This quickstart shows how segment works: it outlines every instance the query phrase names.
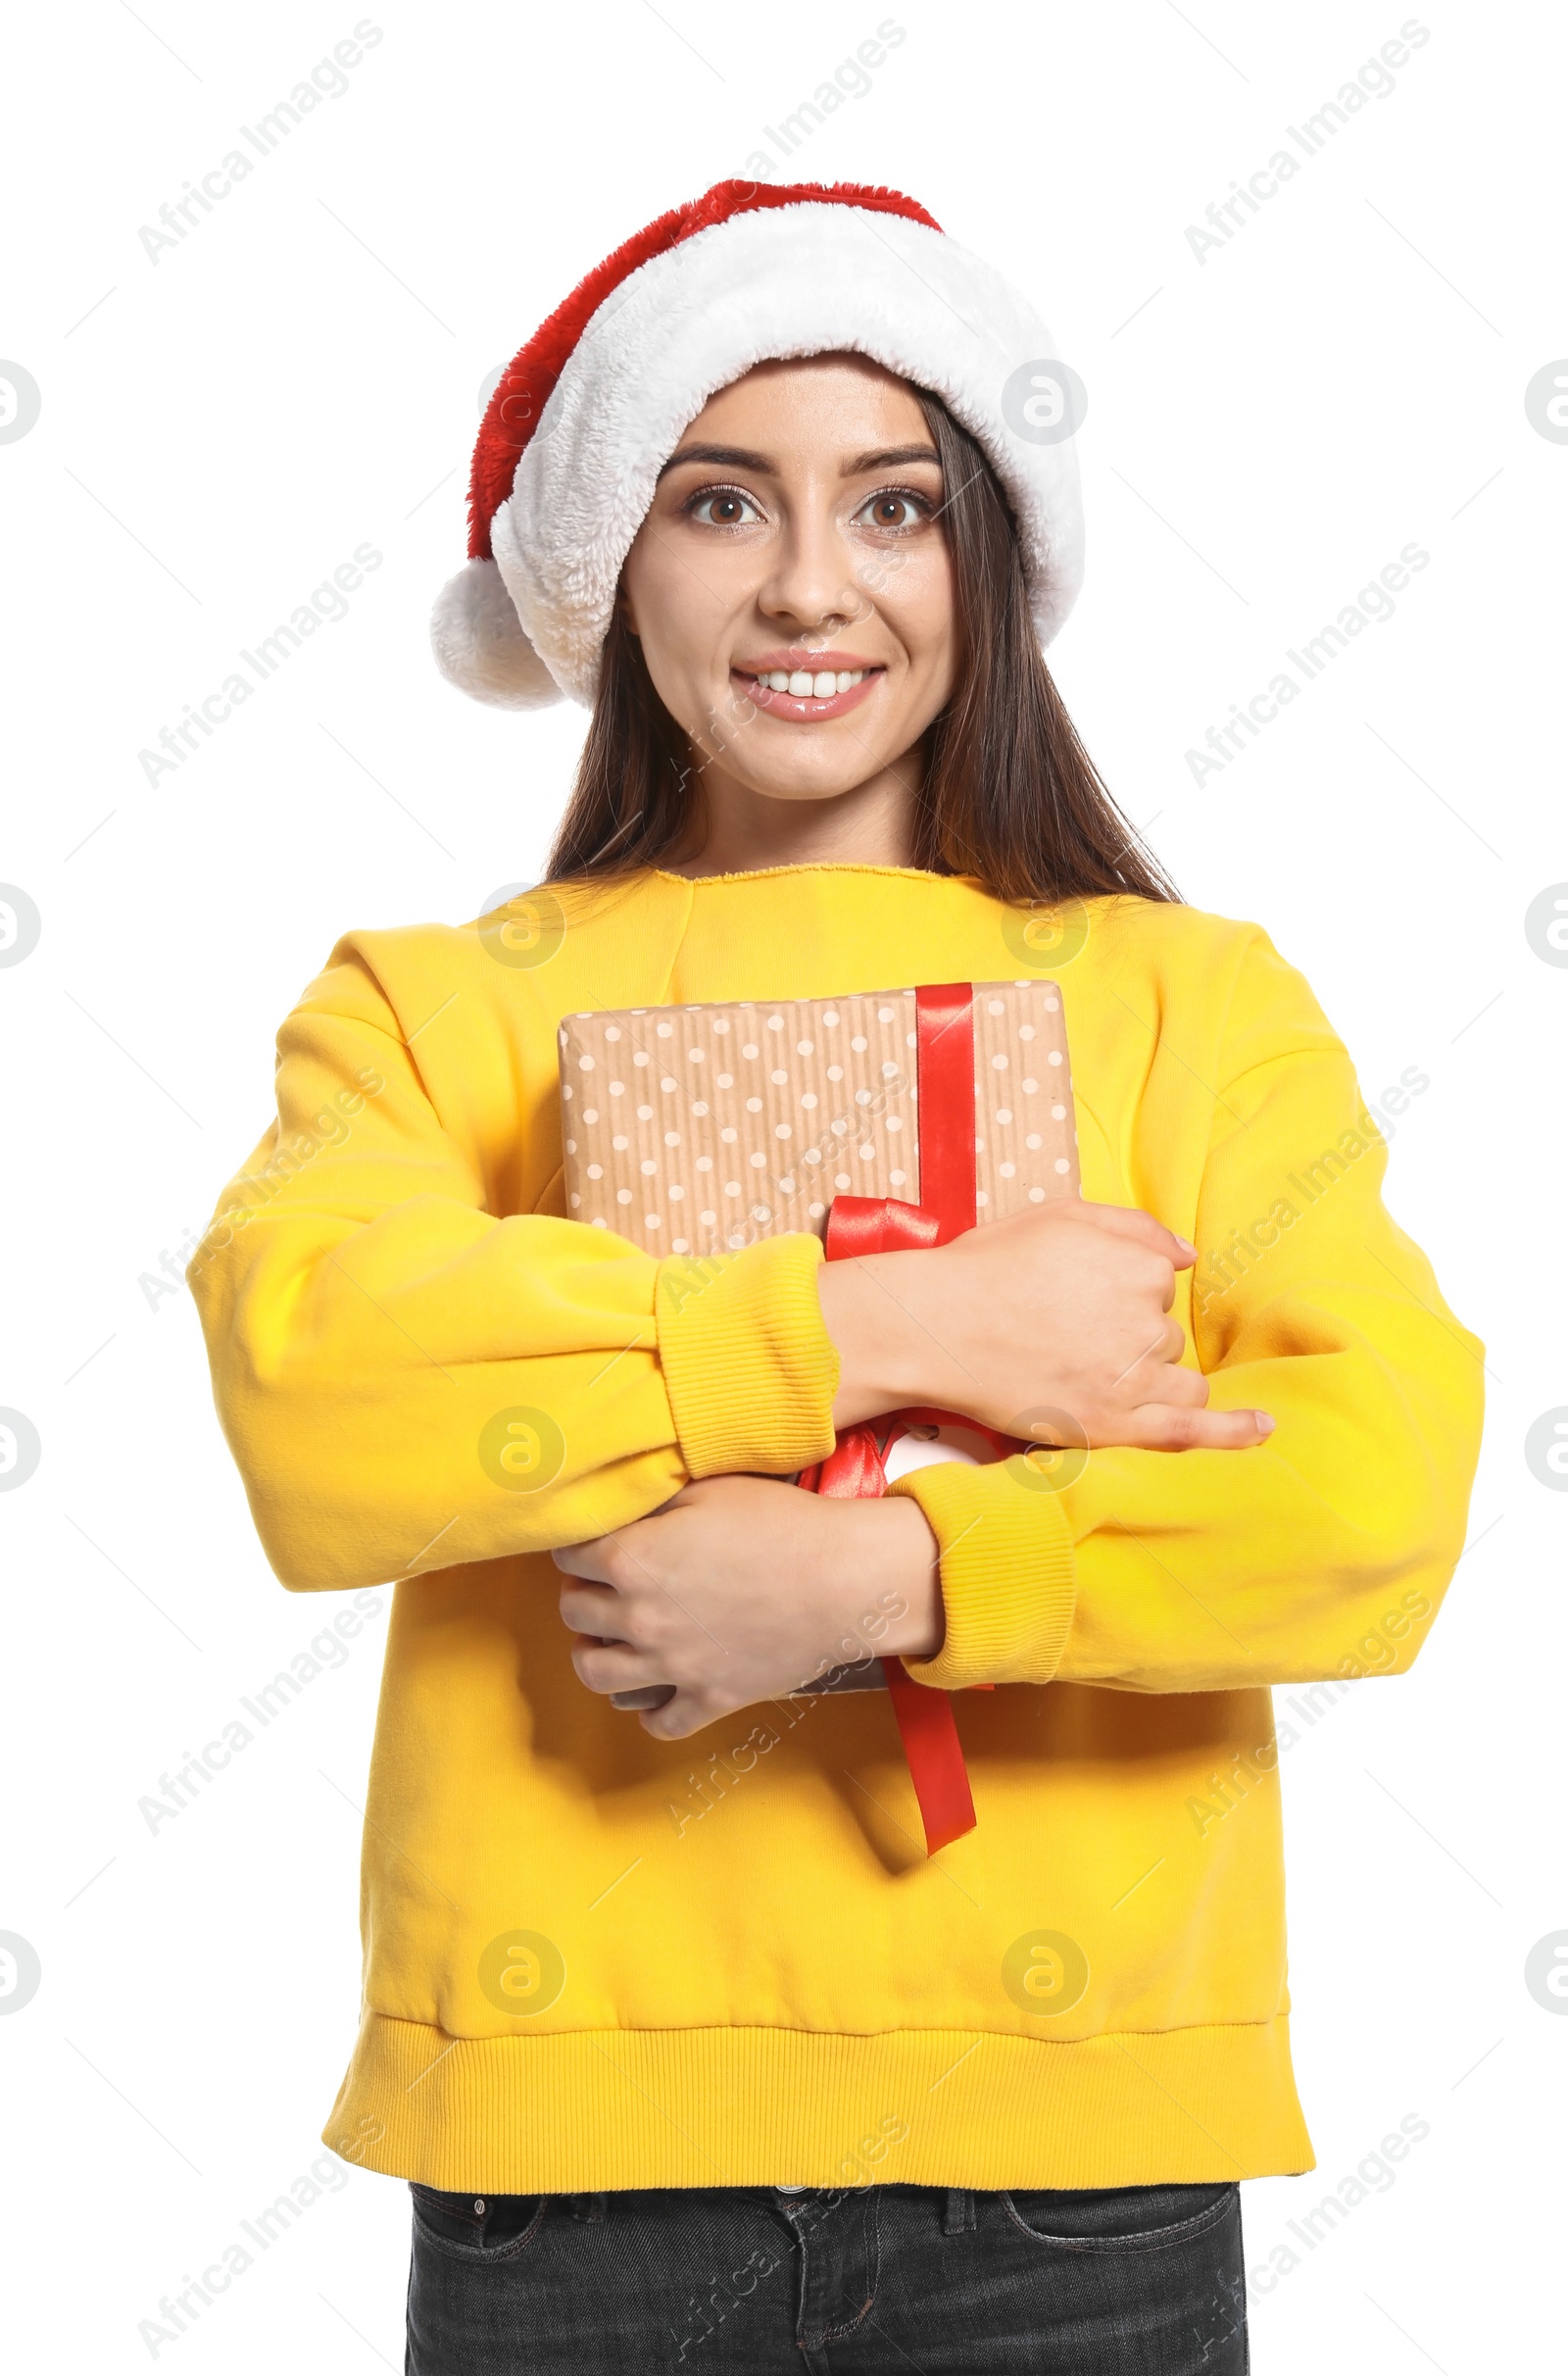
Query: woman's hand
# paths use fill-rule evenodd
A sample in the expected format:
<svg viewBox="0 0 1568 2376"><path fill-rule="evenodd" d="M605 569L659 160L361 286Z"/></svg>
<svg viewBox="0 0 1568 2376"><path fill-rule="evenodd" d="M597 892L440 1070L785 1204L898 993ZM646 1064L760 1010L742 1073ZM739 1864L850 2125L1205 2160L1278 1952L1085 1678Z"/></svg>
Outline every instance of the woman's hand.
<svg viewBox="0 0 1568 2376"><path fill-rule="evenodd" d="M571 1662L588 1689L605 1694L673 1686L673 1698L639 1714L644 1728L657 1739L681 1739L735 1709L790 1693L838 1665L886 1654L923 1658L940 1648L944 1625L935 1538L912 1499L835 1501L769 1479L730 1476L693 1482L656 1513L590 1542L555 1550L553 1557L569 1580L561 1588L560 1614L576 1636Z"/></svg>
<svg viewBox="0 0 1568 2376"><path fill-rule="evenodd" d="M818 1274L823 1318L841 1358L841 1384L832 1414L836 1428L911 1404L951 1409L1007 1432L1036 1438L1165 1450L1252 1447L1264 1441L1273 1421L1255 1411L1208 1411L1208 1382L1198 1369L1179 1365L1186 1339L1171 1315L1176 1272L1196 1261L1196 1250L1145 1212L1063 1199L967 1232L940 1248L876 1255L824 1264Z"/></svg>

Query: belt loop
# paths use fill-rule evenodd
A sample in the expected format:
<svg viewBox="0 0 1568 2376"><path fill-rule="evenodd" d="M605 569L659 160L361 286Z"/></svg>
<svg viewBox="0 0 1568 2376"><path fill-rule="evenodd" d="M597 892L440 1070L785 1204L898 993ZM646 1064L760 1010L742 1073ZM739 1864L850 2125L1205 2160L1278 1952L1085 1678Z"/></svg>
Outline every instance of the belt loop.
<svg viewBox="0 0 1568 2376"><path fill-rule="evenodd" d="M963 2189L948 2189L943 2223L943 2232L951 2237L976 2228L976 2222L972 2191Z"/></svg>
<svg viewBox="0 0 1568 2376"><path fill-rule="evenodd" d="M607 2198L605 2192L579 2192L572 2206L574 2216L582 2220L593 2223L603 2223L607 2216Z"/></svg>

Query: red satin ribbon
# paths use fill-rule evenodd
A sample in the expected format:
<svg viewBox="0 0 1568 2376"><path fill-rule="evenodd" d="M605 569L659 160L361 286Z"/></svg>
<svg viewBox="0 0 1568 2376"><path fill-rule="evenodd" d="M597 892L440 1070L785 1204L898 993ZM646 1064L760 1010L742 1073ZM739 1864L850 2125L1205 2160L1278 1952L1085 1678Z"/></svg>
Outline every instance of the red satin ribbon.
<svg viewBox="0 0 1568 2376"><path fill-rule="evenodd" d="M922 985L916 992L919 1171L921 1204L838 1195L831 1206L825 1242L826 1260L941 1245L976 1224L972 984ZM912 1681L900 1658L881 1659L931 1855L975 1827L977 1821L950 1694ZM839 1498L878 1498L887 1491L885 1453L910 1423L958 1424L987 1436L1001 1457L1014 1449L1012 1441L958 1414L913 1408L881 1422L862 1422L843 1432L827 1460L801 1473L801 1487Z"/></svg>

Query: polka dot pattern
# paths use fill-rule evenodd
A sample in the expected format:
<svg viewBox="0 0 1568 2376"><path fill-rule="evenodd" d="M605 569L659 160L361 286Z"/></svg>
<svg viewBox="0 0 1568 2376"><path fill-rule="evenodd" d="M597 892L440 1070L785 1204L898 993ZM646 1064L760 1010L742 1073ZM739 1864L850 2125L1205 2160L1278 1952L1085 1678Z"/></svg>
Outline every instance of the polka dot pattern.
<svg viewBox="0 0 1568 2376"><path fill-rule="evenodd" d="M807 1228L822 1235L835 1192L919 1202L916 1001L909 989L808 1001L710 1005L569 1015L559 1030L568 1214L617 1231L655 1254L707 1254L741 1248L763 1236ZM977 984L974 998L977 1216L983 1222L1078 1190L1078 1163L1060 991L1051 980ZM624 1076L646 1066L633 1090Z"/></svg>
<svg viewBox="0 0 1568 2376"><path fill-rule="evenodd" d="M982 1220L999 1219L1042 1202L1079 1193L1078 1154L1071 1103L1065 1028L1059 985L1048 980L977 985L974 1002L977 1167L977 1190L987 1197L978 1213Z"/></svg>

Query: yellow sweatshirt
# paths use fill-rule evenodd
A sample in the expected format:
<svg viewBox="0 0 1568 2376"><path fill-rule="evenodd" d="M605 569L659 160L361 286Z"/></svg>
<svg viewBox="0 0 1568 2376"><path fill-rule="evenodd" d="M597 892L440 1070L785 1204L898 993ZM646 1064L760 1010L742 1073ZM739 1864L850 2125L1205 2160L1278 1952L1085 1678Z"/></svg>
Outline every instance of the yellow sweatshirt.
<svg viewBox="0 0 1568 2376"><path fill-rule="evenodd" d="M1018 974L1029 961L1016 916L967 878L833 864L692 880L653 869L564 904L564 930L521 951L479 923L352 933L281 1028L274 1122L229 1188L191 1267L221 1416L269 1559L291 1591L337 1591L396 1579L363 1845L363 2026L323 2140L372 2169L478 2193L861 2181L1040 2187L1234 2179L1312 2165L1289 2056L1278 1752L1269 1686L1316 1686L1315 1704L1416 1656L1460 1550L1480 1421L1482 1347L1446 1311L1427 1262L1380 1202L1385 1154L1346 1053L1304 982L1255 926L1132 899L1087 903L1038 967L1062 981L1087 1199L1149 1209L1201 1250L1175 1308L1216 1408L1260 1405L1278 1419L1267 1446L1248 1453L1100 1450L1062 1491L1025 1491L1002 1469L937 1465L903 1479L941 1542L947 1639L922 1681L1001 1686L956 1701L979 1828L929 1862L886 1695L770 1702L679 1744L660 1743L576 1681L549 1552L647 1514L690 1478L740 1470L787 1474L829 1451L837 1366L816 1299L819 1242L803 1231L735 1253L710 1285L564 1213L556 1025L571 1010L804 996ZM517 1412L543 1414L550 1457L519 1477L494 1450Z"/></svg>

